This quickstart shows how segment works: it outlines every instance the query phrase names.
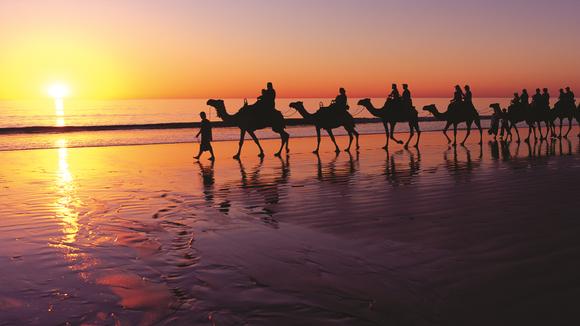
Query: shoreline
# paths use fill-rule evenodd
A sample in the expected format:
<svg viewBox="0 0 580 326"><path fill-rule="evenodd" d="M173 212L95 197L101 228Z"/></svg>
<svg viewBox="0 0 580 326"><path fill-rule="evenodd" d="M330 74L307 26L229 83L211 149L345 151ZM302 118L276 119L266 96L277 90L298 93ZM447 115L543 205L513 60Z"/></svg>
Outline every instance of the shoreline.
<svg viewBox="0 0 580 326"><path fill-rule="evenodd" d="M10 148L0 148L0 152L27 151L49 149L56 149L65 147L70 148L95 148L104 147L135 146L153 145L174 144L197 144L200 142L192 136L192 140L186 140L154 141L143 143L121 143L119 144L111 143L100 145L71 145L63 146L56 144L44 147L22 148L18 148L14 149ZM360 135L384 135L384 130L376 131L369 130L364 131L359 130ZM262 136L258 135L260 141L278 140L277 135ZM527 127L520 123L518 127L523 140L527 134ZM422 137L434 133L438 133L442 134L442 130L423 130L421 133ZM290 142L292 139L313 138L317 137L314 135L291 135ZM211 143L233 142L237 143L238 139L217 139ZM578 124L574 121L569 137L576 137L576 131ZM407 130L394 131L396 136L409 135ZM472 128L470 140L475 139L472 137L478 137L477 129ZM252 139L246 134L245 143L254 145ZM85 132L69 132L62 135L81 135ZM323 131L321 135L322 142L330 137ZM463 123L457 130L461 133L467 129ZM487 135L488 126L482 126L484 137ZM116 130L105 130L103 131L97 131L94 133L114 131ZM339 132L334 135L340 137L345 136ZM448 135L452 136L453 131L449 129ZM390 142L395 148L400 145ZM406 128L405 123L398 123ZM567 129L567 126L564 126L564 133ZM88 133L91 135L97 135L92 132ZM226 127L235 129L237 127ZM441 142L445 142L444 137ZM19 136L17 135L7 135L10 136ZM313 125L304 125L306 127ZM49 134L52 135L59 135L57 134ZM402 137L403 140L407 137ZM382 125L379 127L382 129Z"/></svg>
<svg viewBox="0 0 580 326"><path fill-rule="evenodd" d="M99 125L77 126L42 126L14 127L0 128L0 135L15 135L38 134L63 134L77 132L119 131L128 130L160 130L183 129L192 129L201 127L201 122L174 122L172 123L144 124ZM308 126L313 124L302 118L293 118L289 119L285 119L287 126ZM356 124L382 123L381 118L354 118ZM236 125L231 123L227 123L223 121L212 121L212 128L227 128L236 127ZM432 117L419 117L419 122L430 122L443 121ZM490 120L491 116L480 116L480 120ZM398 122L402 124L406 122Z"/></svg>

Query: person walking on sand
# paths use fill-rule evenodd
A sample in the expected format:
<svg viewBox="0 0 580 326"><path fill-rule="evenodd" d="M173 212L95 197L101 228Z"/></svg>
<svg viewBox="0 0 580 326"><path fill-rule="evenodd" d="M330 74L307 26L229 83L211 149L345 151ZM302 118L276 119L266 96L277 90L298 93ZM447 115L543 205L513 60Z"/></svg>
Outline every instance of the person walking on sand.
<svg viewBox="0 0 580 326"><path fill-rule="evenodd" d="M498 133L502 114L501 110L499 107L495 107L493 115L491 117L490 127L488 131L488 135L493 135L494 140L496 140Z"/></svg>
<svg viewBox="0 0 580 326"><path fill-rule="evenodd" d="M201 127L199 131L196 135L196 139L201 135L200 147L198 155L193 158L199 159L202 153L206 151L210 151L211 157L208 159L214 162L215 158L211 143L212 139L212 131L211 122L207 118L205 112L200 112L200 116L202 120L201 123Z"/></svg>

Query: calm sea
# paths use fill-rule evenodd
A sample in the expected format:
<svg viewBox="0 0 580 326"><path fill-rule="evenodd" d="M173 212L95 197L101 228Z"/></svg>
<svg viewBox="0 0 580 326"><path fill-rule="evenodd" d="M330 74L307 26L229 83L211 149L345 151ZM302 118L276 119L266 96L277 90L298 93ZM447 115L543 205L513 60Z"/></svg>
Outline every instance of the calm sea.
<svg viewBox="0 0 580 326"><path fill-rule="evenodd" d="M177 123L198 122L200 111L206 111L211 121L218 121L214 109L206 106L206 99L158 99L136 100L94 101L64 100L64 113L58 113L54 101L48 99L32 101L0 101L0 150L15 150L66 147L77 147L192 142L196 141L193 136L196 131L180 128L147 129L147 125L167 123ZM57 129L47 133L29 133L26 127L46 127L75 126L79 127L98 126L137 125L145 125L144 129L132 129L108 131L83 131L62 133ZM510 100L503 98L478 98L473 101L481 115L490 115L489 103L499 103L506 106ZM214 133L214 140L218 141L238 139L240 130L234 128L215 128ZM417 109L429 104L436 104L442 112L446 109L449 99L437 98L419 98L414 100ZM287 129L292 137L305 137L315 135L313 126L292 126ZM278 99L277 108L288 118L299 118L299 115L287 105L297 99ZM384 132L381 123L367 123L356 126L360 133L367 134ZM372 117L367 111L356 105L359 99L349 99L351 114L358 118ZM309 111L314 112L321 102L328 104L330 99L301 99ZM233 113L243 105L243 99L226 99L225 103L229 111ZM421 122L421 128L426 131L441 129L442 122ZM257 132L261 138L274 138L279 136L268 130ZM401 124L396 128L397 133L409 130L405 124ZM372 99L375 106L382 106L384 99ZM420 116L428 116L427 112L420 110ZM343 134L344 130L339 130L336 134Z"/></svg>

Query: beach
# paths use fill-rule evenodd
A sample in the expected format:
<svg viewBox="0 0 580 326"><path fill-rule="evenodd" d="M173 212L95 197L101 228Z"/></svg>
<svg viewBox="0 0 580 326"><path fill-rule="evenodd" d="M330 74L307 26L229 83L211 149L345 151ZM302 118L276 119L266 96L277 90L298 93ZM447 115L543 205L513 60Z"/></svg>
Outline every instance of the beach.
<svg viewBox="0 0 580 326"><path fill-rule="evenodd" d="M323 138L320 155L314 155L315 137L291 138L289 156L273 157L280 140L270 139L262 141L267 156L261 161L255 145L247 139L240 162L232 159L237 141L214 142L217 161L193 160L198 144L176 144L67 148L64 141L58 149L0 151L0 325L28 324L39 325L157 325L515 325L578 325L578 297L580 293L580 221L577 216L580 162L579 128L575 125L568 139L515 143L490 142L485 132L483 145L476 144L479 136L475 131L465 146L449 147L441 132L423 132L420 147L407 149L391 142L389 151L382 150L385 135L361 135L359 151L335 153L328 137ZM347 147L347 137L336 137L341 149Z"/></svg>

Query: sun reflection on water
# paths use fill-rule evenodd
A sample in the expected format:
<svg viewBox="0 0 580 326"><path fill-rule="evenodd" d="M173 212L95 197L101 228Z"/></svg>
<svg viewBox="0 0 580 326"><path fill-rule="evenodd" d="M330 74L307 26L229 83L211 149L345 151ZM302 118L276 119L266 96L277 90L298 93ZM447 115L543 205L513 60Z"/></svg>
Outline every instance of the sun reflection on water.
<svg viewBox="0 0 580 326"><path fill-rule="evenodd" d="M73 254L70 245L75 242L79 229L79 225L78 221L79 217L78 207L81 205L80 201L76 195L76 188L73 176L70 171L68 160L68 151L67 144L65 139L59 139L56 144L58 151L58 167L56 183L58 195L55 205L55 215L62 226L63 237L59 242L59 247L71 249L71 254Z"/></svg>
<svg viewBox="0 0 580 326"><path fill-rule="evenodd" d="M56 122L56 126L61 127L65 126L64 109L64 102L63 98L55 98L55 108Z"/></svg>

